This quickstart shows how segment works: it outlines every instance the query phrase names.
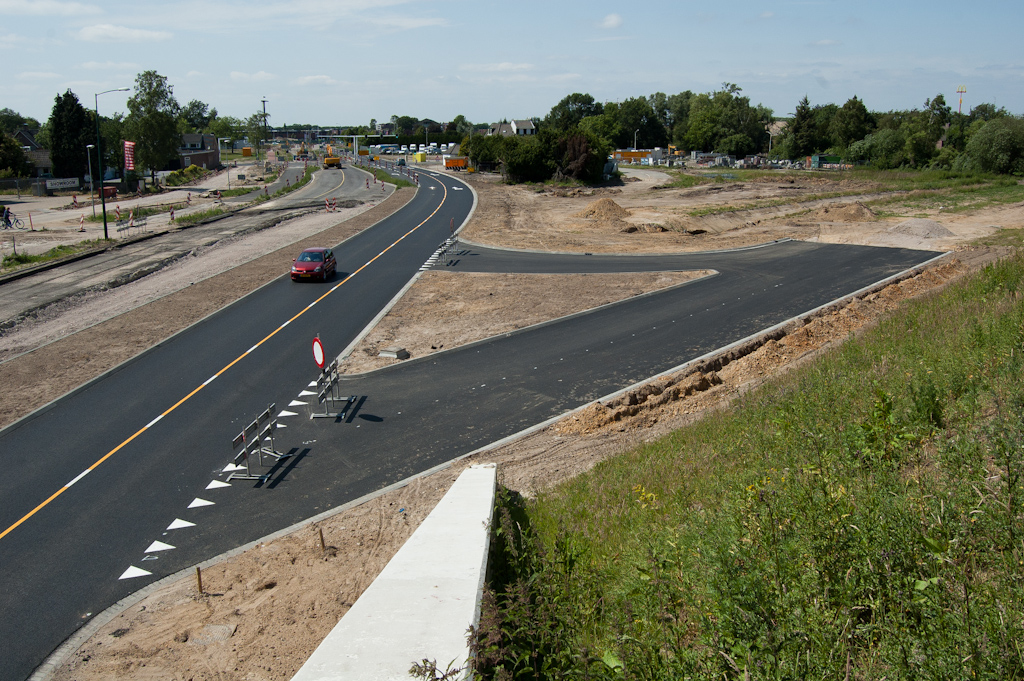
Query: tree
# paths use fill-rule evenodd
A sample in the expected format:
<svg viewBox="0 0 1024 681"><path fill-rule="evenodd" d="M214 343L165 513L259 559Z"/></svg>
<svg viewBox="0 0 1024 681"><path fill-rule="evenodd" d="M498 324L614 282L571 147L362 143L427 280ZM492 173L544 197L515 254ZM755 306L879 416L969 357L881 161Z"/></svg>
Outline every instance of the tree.
<svg viewBox="0 0 1024 681"><path fill-rule="evenodd" d="M23 127L33 130L37 130L40 126L38 121L29 117L25 117L9 108L4 108L0 110L0 132L13 134Z"/></svg>
<svg viewBox="0 0 1024 681"><path fill-rule="evenodd" d="M696 95L688 90L681 93L668 97L667 104L669 111L668 118L671 122L670 137L673 143L679 147L686 147L685 138L688 129L691 104Z"/></svg>
<svg viewBox="0 0 1024 681"><path fill-rule="evenodd" d="M54 176L59 177L84 177L87 171L87 146L90 142L95 127L91 116L87 115L75 94L68 90L62 95L57 95L50 119L51 128L50 133L51 139L50 154Z"/></svg>
<svg viewBox="0 0 1024 681"><path fill-rule="evenodd" d="M33 166L24 151L13 137L5 133L0 132L0 177L26 177L31 174Z"/></svg>
<svg viewBox="0 0 1024 681"><path fill-rule="evenodd" d="M597 137L579 129L563 132L552 141L544 138L554 133L542 132L541 144L552 150L553 175L555 179L570 179L582 182L599 182L602 178L609 151L608 145Z"/></svg>
<svg viewBox="0 0 1024 681"><path fill-rule="evenodd" d="M1024 175L1024 119L1006 116L998 118L982 123L980 128L972 134L967 144L965 153L959 160L958 166L968 170L1019 175Z"/></svg>
<svg viewBox="0 0 1024 681"><path fill-rule="evenodd" d="M138 166L153 171L166 167L176 156L181 140L177 125L180 108L173 95L173 88L167 83L167 79L152 69L139 74L136 79L134 95L128 99L129 114L125 122L126 137L136 143L135 158Z"/></svg>
<svg viewBox="0 0 1024 681"><path fill-rule="evenodd" d="M251 146L261 147L265 139L265 125L262 111L253 114L246 120L244 128L246 136Z"/></svg>
<svg viewBox="0 0 1024 681"><path fill-rule="evenodd" d="M211 121L208 127L209 132L214 135L219 139L226 138L230 140L230 144L233 148L234 142L244 137L243 123L240 119L229 116L222 117L218 116Z"/></svg>
<svg viewBox="0 0 1024 681"><path fill-rule="evenodd" d="M773 119L771 110L762 106L752 107L747 97L740 96L741 88L731 83L724 83L721 90L686 98L685 133L681 134L677 123L676 142L692 150L710 150L736 156L742 156L766 149L768 144L767 126Z"/></svg>
<svg viewBox="0 0 1024 681"><path fill-rule="evenodd" d="M847 148L853 143L866 137L874 127L874 120L861 100L854 96L839 109L835 113L830 126L830 135L834 143L843 148Z"/></svg>
<svg viewBox="0 0 1024 681"><path fill-rule="evenodd" d="M207 132L210 124L217 116L217 109L212 109L205 103L199 100L191 100L185 107L181 109L180 117L184 121L187 132L198 133Z"/></svg>
<svg viewBox="0 0 1024 681"><path fill-rule="evenodd" d="M582 119L591 116L603 114L603 105L595 100L590 94L572 93L564 98L552 108L543 121L544 127L557 131L566 131L576 128Z"/></svg>
<svg viewBox="0 0 1024 681"><path fill-rule="evenodd" d="M449 125L449 131L453 131L463 135L469 134L473 127L473 124L463 115L459 114L453 119Z"/></svg>
<svg viewBox="0 0 1024 681"><path fill-rule="evenodd" d="M787 127L784 143L786 151L785 156L791 159L797 159L814 153L818 134L815 124L813 112L806 94L798 104L793 118Z"/></svg>

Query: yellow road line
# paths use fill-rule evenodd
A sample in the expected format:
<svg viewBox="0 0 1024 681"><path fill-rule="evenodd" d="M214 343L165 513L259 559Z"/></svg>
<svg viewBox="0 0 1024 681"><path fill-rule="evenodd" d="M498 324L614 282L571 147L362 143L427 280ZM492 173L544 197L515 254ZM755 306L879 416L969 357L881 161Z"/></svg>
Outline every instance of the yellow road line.
<svg viewBox="0 0 1024 681"><path fill-rule="evenodd" d="M173 405L96 461L80 474L55 492L16 522L0 533L0 539L2 539L58 497L87 474L95 469L154 425L187 401L209 384L273 337L281 330L304 314L314 306L365 269L407 237L416 231L434 216L440 209L447 198L447 186L439 182L444 190L441 202L429 216L390 245L364 264L284 323L280 325L265 337L179 400Z"/></svg>

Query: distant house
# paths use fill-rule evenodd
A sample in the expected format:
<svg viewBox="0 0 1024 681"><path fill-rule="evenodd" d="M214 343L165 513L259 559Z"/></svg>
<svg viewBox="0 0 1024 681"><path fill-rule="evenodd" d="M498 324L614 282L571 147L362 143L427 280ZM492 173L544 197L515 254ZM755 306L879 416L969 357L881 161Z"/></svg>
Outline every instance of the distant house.
<svg viewBox="0 0 1024 681"><path fill-rule="evenodd" d="M182 135L182 140L178 152L180 169L193 165L206 169L216 168L220 166L220 151L217 138L212 134L204 134L191 133Z"/></svg>
<svg viewBox="0 0 1024 681"><path fill-rule="evenodd" d="M532 120L526 119L528 120L513 120L511 124L514 134L523 136L536 134L536 128Z"/></svg>
<svg viewBox="0 0 1024 681"><path fill-rule="evenodd" d="M15 132L13 136L26 155L33 166L33 176L40 177L52 174L52 164L50 156L50 151L41 147L36 141L34 135L28 130L23 128Z"/></svg>
<svg viewBox="0 0 1024 681"><path fill-rule="evenodd" d="M514 120L510 123L500 123L488 127L486 134L490 136L496 135L507 136L523 136L536 134L536 128L532 120L527 119L525 120Z"/></svg>
<svg viewBox="0 0 1024 681"><path fill-rule="evenodd" d="M381 135L390 136L395 134L395 125L389 122L387 123L377 123L376 128L377 133Z"/></svg>

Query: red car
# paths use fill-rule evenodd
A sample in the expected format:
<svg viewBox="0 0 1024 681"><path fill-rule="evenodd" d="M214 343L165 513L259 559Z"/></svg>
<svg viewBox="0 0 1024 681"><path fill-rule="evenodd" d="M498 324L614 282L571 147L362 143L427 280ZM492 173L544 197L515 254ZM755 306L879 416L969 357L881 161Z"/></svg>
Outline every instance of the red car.
<svg viewBox="0 0 1024 681"><path fill-rule="evenodd" d="M293 262L291 270L291 279L295 281L302 279L319 279L325 281L335 274L337 265L332 249L322 247L306 248Z"/></svg>

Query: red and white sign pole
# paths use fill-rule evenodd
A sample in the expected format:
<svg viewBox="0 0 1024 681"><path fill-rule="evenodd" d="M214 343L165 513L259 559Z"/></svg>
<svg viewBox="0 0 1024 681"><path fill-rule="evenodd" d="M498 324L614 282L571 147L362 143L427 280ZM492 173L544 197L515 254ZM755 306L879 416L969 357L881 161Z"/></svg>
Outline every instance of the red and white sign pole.
<svg viewBox="0 0 1024 681"><path fill-rule="evenodd" d="M312 347L314 360L318 367L323 370L325 363L325 352L319 337L315 337L312 343Z"/></svg>

